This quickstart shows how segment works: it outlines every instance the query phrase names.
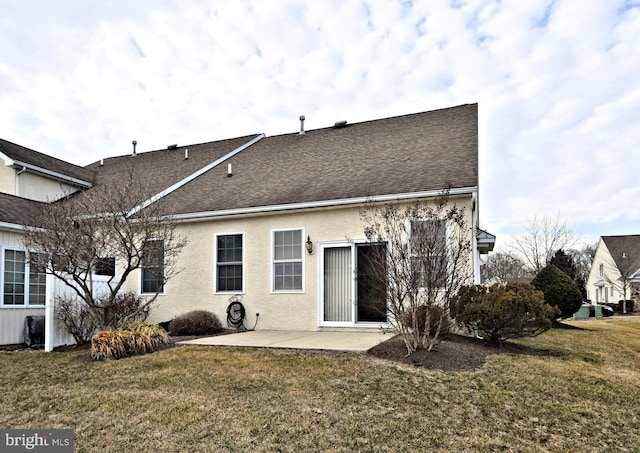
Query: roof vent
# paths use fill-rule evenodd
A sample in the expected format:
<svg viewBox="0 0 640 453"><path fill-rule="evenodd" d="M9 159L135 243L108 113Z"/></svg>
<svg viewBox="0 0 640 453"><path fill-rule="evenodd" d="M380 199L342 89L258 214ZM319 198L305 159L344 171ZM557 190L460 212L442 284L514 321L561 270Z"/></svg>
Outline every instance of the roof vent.
<svg viewBox="0 0 640 453"><path fill-rule="evenodd" d="M231 177L233 176L232 165L231 163L228 163L227 170L227 177Z"/></svg>
<svg viewBox="0 0 640 453"><path fill-rule="evenodd" d="M136 157L137 156L136 149L137 141L135 140L132 141L133 149L132 157Z"/></svg>
<svg viewBox="0 0 640 453"><path fill-rule="evenodd" d="M184 155L184 159L187 160L189 157L189 149L187 148L186 147Z"/></svg>
<svg viewBox="0 0 640 453"><path fill-rule="evenodd" d="M170 150L175 150L177 148L177 144L171 144L167 146L167 149Z"/></svg>
<svg viewBox="0 0 640 453"><path fill-rule="evenodd" d="M347 122L346 120L343 120L335 122L334 127L337 128L342 128L347 126Z"/></svg>
<svg viewBox="0 0 640 453"><path fill-rule="evenodd" d="M299 135L303 135L305 134L304 125L305 117L306 116L302 115L299 117L300 123L300 128Z"/></svg>

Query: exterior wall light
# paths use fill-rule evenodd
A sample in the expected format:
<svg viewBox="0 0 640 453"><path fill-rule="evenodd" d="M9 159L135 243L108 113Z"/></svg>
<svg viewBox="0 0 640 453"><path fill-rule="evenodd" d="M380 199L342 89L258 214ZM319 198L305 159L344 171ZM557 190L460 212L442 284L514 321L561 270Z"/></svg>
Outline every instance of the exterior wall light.
<svg viewBox="0 0 640 453"><path fill-rule="evenodd" d="M313 253L313 245L312 240L311 242L309 235L306 242L306 249L309 255Z"/></svg>

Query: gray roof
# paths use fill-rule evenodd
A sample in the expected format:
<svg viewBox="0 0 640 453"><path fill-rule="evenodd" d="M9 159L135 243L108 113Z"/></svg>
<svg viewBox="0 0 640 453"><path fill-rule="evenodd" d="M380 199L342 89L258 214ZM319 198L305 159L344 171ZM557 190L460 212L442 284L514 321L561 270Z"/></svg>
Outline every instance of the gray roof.
<svg viewBox="0 0 640 453"><path fill-rule="evenodd" d="M72 178L90 183L93 182L94 174L90 169L75 165L53 157L10 142L0 138L0 152L4 154L14 161L26 164L63 175Z"/></svg>
<svg viewBox="0 0 640 453"><path fill-rule="evenodd" d="M468 104L451 108L307 131L304 135L295 133L263 138L257 134L225 140L141 153L105 159L82 168L1 140L0 150L12 159L21 160L85 180L91 180L96 188L119 184L129 175L141 180L144 193L157 194L174 187L165 199L174 214L193 214L320 202L327 202L421 193L433 193L448 188L452 190L474 188L478 186L478 119L477 104ZM253 141L257 141L226 160L222 158ZM72 196L70 202L84 196L93 188ZM233 176L227 177L227 164L232 164ZM203 173L202 169L217 161L218 165ZM11 205L5 215L13 216Z"/></svg>
<svg viewBox="0 0 640 453"><path fill-rule="evenodd" d="M23 198L3 193L0 193L0 223L4 223L16 225L20 225L37 226L35 220L42 211L44 203Z"/></svg>
<svg viewBox="0 0 640 453"><path fill-rule="evenodd" d="M217 167L170 194L167 198L177 214L197 213L367 197L437 191L447 188L469 188L478 186L478 158L477 103L439 110L347 125L307 131L304 135L295 133L265 138ZM227 163L232 164L233 176L227 177Z"/></svg>
<svg viewBox="0 0 640 453"><path fill-rule="evenodd" d="M123 179L123 175L130 175L140 179L145 191L152 193L158 193L255 138L256 134L248 136L218 141L147 152L139 153L134 157L130 155L115 157L92 163L86 168L95 173L95 187L117 184ZM188 150L188 158L185 159L185 150Z"/></svg>
<svg viewBox="0 0 640 453"><path fill-rule="evenodd" d="M640 267L640 235L621 235L617 236L601 236L618 269L623 270L627 267L627 271L632 268L634 270ZM628 263L623 263L623 255L628 261Z"/></svg>

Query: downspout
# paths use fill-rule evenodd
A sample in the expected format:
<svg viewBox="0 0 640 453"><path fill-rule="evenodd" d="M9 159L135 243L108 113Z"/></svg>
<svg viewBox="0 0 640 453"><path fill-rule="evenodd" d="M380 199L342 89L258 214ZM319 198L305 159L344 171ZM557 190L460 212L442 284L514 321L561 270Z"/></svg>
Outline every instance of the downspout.
<svg viewBox="0 0 640 453"><path fill-rule="evenodd" d="M16 172L15 187L15 194L16 196L20 196L19 183L19 177L22 173L26 172L26 168L24 165L21 170L17 173Z"/></svg>
<svg viewBox="0 0 640 453"><path fill-rule="evenodd" d="M472 238L473 260L473 264L474 284L481 284L480 271L480 256L477 244L478 216L477 195L477 191L472 192Z"/></svg>

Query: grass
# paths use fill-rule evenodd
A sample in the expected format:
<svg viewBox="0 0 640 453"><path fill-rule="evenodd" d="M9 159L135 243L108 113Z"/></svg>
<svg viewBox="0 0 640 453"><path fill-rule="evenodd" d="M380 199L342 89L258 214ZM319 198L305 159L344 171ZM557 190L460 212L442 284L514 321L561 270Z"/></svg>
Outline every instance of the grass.
<svg viewBox="0 0 640 453"><path fill-rule="evenodd" d="M230 348L182 347L116 361L90 362L81 360L89 351L56 353L26 352L0 353L0 428L73 428L77 451L166 451L170 452L253 451L422 451L597 452L640 451L640 316L574 323L586 330L558 329L520 342L533 347L564 351L565 356L492 355L482 371L474 373L446 373L396 366L364 355Z"/></svg>

